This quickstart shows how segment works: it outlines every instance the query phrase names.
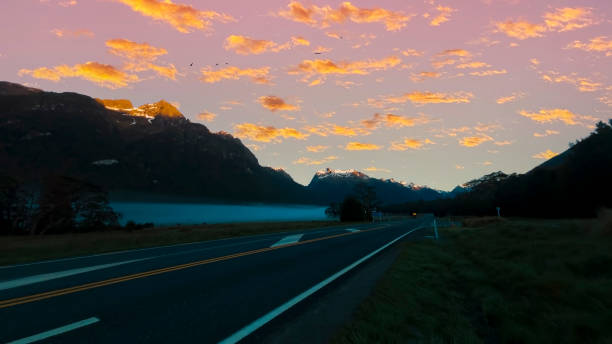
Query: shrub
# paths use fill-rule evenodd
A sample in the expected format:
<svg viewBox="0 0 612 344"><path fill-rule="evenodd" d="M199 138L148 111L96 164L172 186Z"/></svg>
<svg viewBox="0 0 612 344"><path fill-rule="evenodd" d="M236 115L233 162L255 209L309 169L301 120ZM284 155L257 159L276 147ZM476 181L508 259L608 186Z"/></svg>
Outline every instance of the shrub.
<svg viewBox="0 0 612 344"><path fill-rule="evenodd" d="M355 197L349 196L343 201L340 207L340 222L359 221L363 221L368 220L368 212L362 203Z"/></svg>

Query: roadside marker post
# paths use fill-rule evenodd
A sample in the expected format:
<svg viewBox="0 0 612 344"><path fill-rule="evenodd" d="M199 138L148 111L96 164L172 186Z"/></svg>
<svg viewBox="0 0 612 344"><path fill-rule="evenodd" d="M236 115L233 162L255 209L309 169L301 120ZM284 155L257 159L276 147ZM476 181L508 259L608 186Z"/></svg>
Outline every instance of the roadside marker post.
<svg viewBox="0 0 612 344"><path fill-rule="evenodd" d="M501 208L500 207L496 207L497 212L497 216L498 218L501 217L500 214L500 210Z"/></svg>
<svg viewBox="0 0 612 344"><path fill-rule="evenodd" d="M435 239L438 240L438 237L437 222L435 218L435 216L433 222L434 225Z"/></svg>

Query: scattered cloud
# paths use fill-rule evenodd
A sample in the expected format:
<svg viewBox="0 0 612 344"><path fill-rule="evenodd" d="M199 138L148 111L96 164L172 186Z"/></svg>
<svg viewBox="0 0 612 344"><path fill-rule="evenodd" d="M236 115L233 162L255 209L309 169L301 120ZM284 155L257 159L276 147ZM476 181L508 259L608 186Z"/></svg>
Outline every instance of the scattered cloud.
<svg viewBox="0 0 612 344"><path fill-rule="evenodd" d="M64 29L59 29L57 28L50 31L57 37L62 38L76 38L83 37L92 38L95 36L93 32L89 30L83 29L72 30Z"/></svg>
<svg viewBox="0 0 612 344"><path fill-rule="evenodd" d="M322 152L328 149L329 147L330 146L321 145L318 145L314 146L308 146L306 147L307 151L317 153Z"/></svg>
<svg viewBox="0 0 612 344"><path fill-rule="evenodd" d="M465 169L465 166L464 166L457 164L455 165L455 169L461 170Z"/></svg>
<svg viewBox="0 0 612 344"><path fill-rule="evenodd" d="M350 137L359 136L365 136L370 134L370 131L365 128L359 127L355 127L343 126L335 124L328 123L324 123L316 126L307 126L303 129L308 132L319 136L326 137L330 135Z"/></svg>
<svg viewBox="0 0 612 344"><path fill-rule="evenodd" d="M238 80L244 77L250 78L252 82L259 84L272 84L269 75L270 67L250 68L243 69L233 66L215 70L211 65L201 69L202 76L201 80L206 83L216 83L225 80Z"/></svg>
<svg viewBox="0 0 612 344"><path fill-rule="evenodd" d="M282 10L277 13L280 16L293 21L303 23L314 27L323 28L327 28L333 24L341 24L350 21L354 23L384 23L387 31L397 31L405 27L413 16L399 11L394 11L382 8L371 8L373 9L360 8L347 1L341 3L337 10L328 5L320 7L315 5L306 6L297 1L293 1L289 3L287 10Z"/></svg>
<svg viewBox="0 0 612 344"><path fill-rule="evenodd" d="M382 149L382 146L374 144L355 142L349 142L344 148L345 150L350 151L359 151L368 150L366 151L378 150Z"/></svg>
<svg viewBox="0 0 612 344"><path fill-rule="evenodd" d="M310 165L321 165L338 159L338 157L336 156L329 156L319 160L315 160L307 157L302 157L294 161L293 164Z"/></svg>
<svg viewBox="0 0 612 344"><path fill-rule="evenodd" d="M472 55L470 52L464 49L450 49L441 52L436 55L439 56L447 56L466 57L471 57Z"/></svg>
<svg viewBox="0 0 612 344"><path fill-rule="evenodd" d="M147 43L139 43L124 39L114 39L106 41L106 45L109 49L109 53L120 57L126 60L126 63L123 68L124 70L132 72L141 72L149 70L155 71L158 75L166 77L173 80L176 80L177 71L174 65L171 64L164 66L154 64L158 57L167 54L167 50L165 49L152 46Z"/></svg>
<svg viewBox="0 0 612 344"><path fill-rule="evenodd" d="M372 130L377 129L380 125L384 125L387 127L399 128L408 127L412 127L416 125L429 123L430 119L424 116L416 117L408 117L397 115L392 114L388 114L382 115L377 113L370 119L362 120L361 125L365 128Z"/></svg>
<svg viewBox="0 0 612 344"><path fill-rule="evenodd" d="M588 78L578 76L577 73L572 73L568 75L563 75L557 72L553 71L549 71L547 72L539 72L542 79L548 82L553 83L565 83L573 85L581 92L594 92L600 90L603 86L603 84L594 81Z"/></svg>
<svg viewBox="0 0 612 344"><path fill-rule="evenodd" d="M574 8L566 7L564 8L558 8L552 12L548 12L544 14L542 23L534 23L524 20L497 22L495 24L497 31L505 34L509 37L516 38L520 40L524 40L529 38L542 37L547 32L561 32L570 31L594 25L598 22L593 18L591 9L578 7Z"/></svg>
<svg viewBox="0 0 612 344"><path fill-rule="evenodd" d="M457 65L456 68L461 69L474 69L491 67L490 65L484 62L476 61L471 61L473 62L464 63Z"/></svg>
<svg viewBox="0 0 612 344"><path fill-rule="evenodd" d="M558 155L559 153L554 152L549 149L547 150L539 153L532 156L534 158L547 160L552 158Z"/></svg>
<svg viewBox="0 0 612 344"><path fill-rule="evenodd" d="M567 125L587 125L583 121L592 122L597 119L593 118L589 116L584 116L574 113L569 110L556 108L557 109L542 109L538 112L530 112L523 110L519 112L520 115L528 118L539 123L550 123L558 121L565 123Z"/></svg>
<svg viewBox="0 0 612 344"><path fill-rule="evenodd" d="M561 133L558 131L552 130L548 130L548 129L544 131L546 132L541 133L537 133L537 132L532 135L535 137L545 137L553 135L557 135Z"/></svg>
<svg viewBox="0 0 612 344"><path fill-rule="evenodd" d="M420 139L406 138L401 141L395 141L390 144L389 150L396 151L405 151L409 149L417 150L428 144L435 144L434 142L428 139Z"/></svg>
<svg viewBox="0 0 612 344"><path fill-rule="evenodd" d="M214 21L225 23L237 21L229 15L209 10L204 11L196 9L190 5L174 3L170 0L114 0L128 6L134 11L144 16L149 17L155 20L164 22L172 26L178 31L182 33L189 33L195 30L207 31L211 29L212 23Z"/></svg>
<svg viewBox="0 0 612 344"><path fill-rule="evenodd" d="M297 36L291 37L291 40L283 44L279 44L275 42L267 40L259 40L250 38L246 36L236 35L231 35L226 38L224 45L225 50L231 50L240 55L256 55L268 52L278 52L291 49L297 46L309 46L310 42L304 38Z"/></svg>
<svg viewBox="0 0 612 344"><path fill-rule="evenodd" d="M364 171L371 172L382 172L391 173L392 171L388 169L382 168L378 168L374 166L372 166L364 169Z"/></svg>
<svg viewBox="0 0 612 344"><path fill-rule="evenodd" d="M212 122L217 116L218 115L208 111L205 111L197 115L197 119L201 121L208 122Z"/></svg>
<svg viewBox="0 0 612 344"><path fill-rule="evenodd" d="M304 60L298 65L290 69L289 74L294 75L303 75L302 82L312 82L309 80L316 77L315 81L322 82L325 77L329 75L367 75L374 71L386 70L395 67L401 63L401 59L395 56L389 56L389 57L377 60L373 59L358 61L344 61L334 62L330 60Z"/></svg>
<svg viewBox="0 0 612 344"><path fill-rule="evenodd" d="M507 70L505 69L501 69L503 70L495 70L477 71L469 73L470 75L475 76L483 77L487 76L500 75L507 74Z"/></svg>
<svg viewBox="0 0 612 344"><path fill-rule="evenodd" d="M489 141L493 141L493 138L485 134L478 134L480 135L464 137L459 140L459 144L466 147L475 147L481 145L481 144Z"/></svg>
<svg viewBox="0 0 612 344"><path fill-rule="evenodd" d="M516 92L509 96L503 97L498 98L496 101L497 104L503 104L516 101L517 100L524 97L525 95L525 93L521 92Z"/></svg>
<svg viewBox="0 0 612 344"><path fill-rule="evenodd" d="M103 87L114 89L125 87L140 80L138 76L133 74L129 74L111 65L104 64L90 61L82 64L77 64L73 66L63 65L56 66L51 68L43 67L32 70L22 69L18 72L18 76L29 75L38 79L44 79L57 82L64 78L79 78L90 81Z"/></svg>
<svg viewBox="0 0 612 344"><path fill-rule="evenodd" d="M449 19L452 13L456 11L457 10L452 8L448 6L437 5L436 10L438 11L438 15L433 18L428 25L433 26L440 26L441 24L446 22L450 20L451 19Z"/></svg>
<svg viewBox="0 0 612 344"><path fill-rule="evenodd" d="M495 141L494 144L498 146L504 146L511 145L515 142L506 140L504 141Z"/></svg>
<svg viewBox="0 0 612 344"><path fill-rule="evenodd" d="M306 138L310 135L293 128L278 128L271 126L262 126L250 123L242 123L235 126L235 136L239 138L248 139L260 142L273 142L277 143L282 141L283 138L291 138L301 140Z"/></svg>
<svg viewBox="0 0 612 344"><path fill-rule="evenodd" d="M258 98L258 102L265 108L273 112L280 111L294 111L299 110L299 106L294 105L286 103L283 99L276 96L269 95L271 96L263 96Z"/></svg>
<svg viewBox="0 0 612 344"><path fill-rule="evenodd" d="M421 82L427 79L435 79L439 78L443 75L442 74L438 72L422 72L415 74L413 73L411 76L411 80L415 82Z"/></svg>
<svg viewBox="0 0 612 344"><path fill-rule="evenodd" d="M387 97L383 100L389 103L403 103L410 101L415 104L423 105L421 104L460 103L470 103L473 96L473 94L468 92L442 93L426 92L414 91L416 92L407 93L398 97Z"/></svg>
<svg viewBox="0 0 612 344"><path fill-rule="evenodd" d="M589 52L596 52L605 53L606 56L612 56L612 40L608 40L606 36L600 36L591 39L587 42L584 42L577 40L569 44L566 48L570 49L570 48L583 50Z"/></svg>
<svg viewBox="0 0 612 344"><path fill-rule="evenodd" d="M401 54L408 57L419 57L424 55L424 52L413 49L408 49L401 51Z"/></svg>

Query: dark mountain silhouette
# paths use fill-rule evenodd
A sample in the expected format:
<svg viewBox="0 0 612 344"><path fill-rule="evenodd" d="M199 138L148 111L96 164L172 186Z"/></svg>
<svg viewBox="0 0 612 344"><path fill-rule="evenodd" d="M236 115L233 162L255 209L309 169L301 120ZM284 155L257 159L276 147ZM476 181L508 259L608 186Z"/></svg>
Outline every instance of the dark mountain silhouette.
<svg viewBox="0 0 612 344"><path fill-rule="evenodd" d="M594 132L586 138L575 143L566 151L536 167L527 173L506 175L502 172L497 172L464 184L468 191L458 195L452 199L440 200L422 203L408 203L391 206L387 210L400 212L413 211L434 212L440 215L450 214L461 215L496 215L496 207L501 207L502 216L558 217L592 217L603 207L612 207L612 119L609 124L599 122Z"/></svg>
<svg viewBox="0 0 612 344"><path fill-rule="evenodd" d="M2 81L0 88L0 174L17 177L25 182L34 183L49 175L62 175L81 179L114 190L124 190L155 194L184 195L226 200L288 202L306 202L310 200L304 187L296 183L284 172L260 166L255 156L237 139L226 133L212 133L203 125L189 122L174 106L164 101L134 108L129 100L98 100L75 93L60 93L46 92Z"/></svg>
<svg viewBox="0 0 612 344"><path fill-rule="evenodd" d="M413 184L404 184L391 179L380 179L372 178L363 173L354 170L340 171L325 169L327 170L317 172L313 177L307 188L318 201L340 202L347 196L353 193L358 184L364 184L373 188L379 201L385 204L422 200L433 200L448 197L448 193L443 192L426 187L417 186Z"/></svg>

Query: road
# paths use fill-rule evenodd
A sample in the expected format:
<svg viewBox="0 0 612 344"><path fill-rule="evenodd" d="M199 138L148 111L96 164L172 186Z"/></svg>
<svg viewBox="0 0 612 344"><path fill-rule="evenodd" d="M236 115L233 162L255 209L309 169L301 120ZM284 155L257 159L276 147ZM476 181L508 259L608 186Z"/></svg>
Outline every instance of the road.
<svg viewBox="0 0 612 344"><path fill-rule="evenodd" d="M352 227L338 227L244 237L113 253L4 267L0 267L0 342L26 343L39 341L69 343L152 342L167 342L232 343L249 337L277 316L308 298L316 298L320 289L333 287L337 279L356 270L368 259L376 259L377 253L399 240L423 235L419 229L431 220L426 218L400 222L371 224Z"/></svg>

